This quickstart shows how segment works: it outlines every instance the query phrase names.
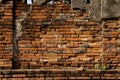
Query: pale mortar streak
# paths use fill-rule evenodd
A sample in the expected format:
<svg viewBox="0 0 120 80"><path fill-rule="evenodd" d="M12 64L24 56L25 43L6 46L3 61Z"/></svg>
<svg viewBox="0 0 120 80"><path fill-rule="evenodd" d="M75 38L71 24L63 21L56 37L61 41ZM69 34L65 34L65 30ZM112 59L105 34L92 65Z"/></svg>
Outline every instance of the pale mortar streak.
<svg viewBox="0 0 120 80"><path fill-rule="evenodd" d="M26 12L22 12L21 15L22 16L17 17L19 18L15 20L16 28L16 36L17 40L21 37L23 33L22 30L23 27L22 22L23 21L27 18L28 14L30 14L32 10L32 5L30 5L30 9Z"/></svg>

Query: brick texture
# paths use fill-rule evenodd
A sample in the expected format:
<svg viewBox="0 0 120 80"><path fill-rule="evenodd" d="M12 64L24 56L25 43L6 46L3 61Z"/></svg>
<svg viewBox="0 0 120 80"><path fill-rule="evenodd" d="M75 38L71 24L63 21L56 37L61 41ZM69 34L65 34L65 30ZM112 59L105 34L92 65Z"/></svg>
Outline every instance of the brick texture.
<svg viewBox="0 0 120 80"><path fill-rule="evenodd" d="M94 68L94 65L97 64L103 65L104 64L109 64L109 69L114 69L119 68L118 63L119 63L118 58L119 60L119 20L107 20L101 23L100 23L90 20L87 19L88 15L85 11L83 15L80 15L71 9L69 5L62 3L58 2L54 2L54 4L52 5L46 5L42 6L32 5L32 10L30 14L28 16L23 22L22 27L23 25L23 30L22 28L23 33L18 43L20 54L19 53L20 63L20 68L24 69L28 68L32 69L33 68L38 69L42 67L51 67L55 68L59 66L60 67L78 67L82 66L85 68L90 69ZM21 13L25 11L30 9L30 5L23 5L22 3L16 5L16 18L18 18L22 15ZM19 10L20 7L23 10Z"/></svg>
<svg viewBox="0 0 120 80"><path fill-rule="evenodd" d="M32 5L32 9L30 13L28 14L27 15L21 23L22 27L21 32L22 30L22 35L19 37L18 44L19 55L18 53L19 62L16 64L19 65L19 69L23 69L26 71L17 71L11 70L10 75L8 70L7 73L0 73L0 78L3 80L7 80L5 79L10 78L16 80L51 80L74 80L79 79L77 80L92 79L109 79L107 80L114 79L119 79L119 70L120 66L119 61L120 63L119 47L120 47L119 43L120 25L120 21L119 19L115 19L111 20L112 19L101 21L103 22L96 22L89 19L88 20L89 14L84 11L83 10L83 15L80 15L75 11L71 9L70 5L59 2L54 2L54 4L52 5L46 5L42 6L34 4ZM12 3L7 3L4 9L5 10L0 10L0 69L11 69L13 65L12 66L13 50L13 26L12 17L13 19L12 12ZM16 0L15 14L14 18L17 20L18 19L23 18L23 13L26 12L30 11L30 5L27 5L20 2ZM95 67L96 64L100 66L104 65L107 66L107 70L96 70L97 67ZM34 71L34 69L36 69L40 70L40 72ZM60 71L57 69L65 69L65 71ZM2 8L2 4L0 4L0 8ZM50 71L45 71L50 68ZM69 72L69 69L74 70ZM28 69L32 70L30 71L26 70ZM73 69L77 68L77 70ZM83 69L80 68L82 67ZM83 71L86 70L88 71ZM95 73L97 74L92 74ZM74 74L75 76L72 75Z"/></svg>
<svg viewBox="0 0 120 80"><path fill-rule="evenodd" d="M12 20L12 6L13 8L12 3L9 3L4 6L4 9L2 9L2 6L5 5L0 3L0 69L11 69L12 67L12 61L11 61L13 53L13 49L12 36L12 31L13 33L12 27L12 23L13 25Z"/></svg>
<svg viewBox="0 0 120 80"><path fill-rule="evenodd" d="M27 69L11 70L1 70L0 73L0 79L5 80L97 80L95 79L100 80L119 80L119 74L120 76L119 72L120 72L119 70L111 70L107 71L99 70L95 71L97 70L89 70L83 71L75 69L77 68L72 68L67 70L60 68L62 69L45 69L47 70L41 69Z"/></svg>

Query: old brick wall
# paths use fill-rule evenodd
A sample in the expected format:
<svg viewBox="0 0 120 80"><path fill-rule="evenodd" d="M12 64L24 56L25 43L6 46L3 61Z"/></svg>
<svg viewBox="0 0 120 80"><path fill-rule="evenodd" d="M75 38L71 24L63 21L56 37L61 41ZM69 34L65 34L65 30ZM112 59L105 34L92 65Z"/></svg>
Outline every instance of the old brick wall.
<svg viewBox="0 0 120 80"><path fill-rule="evenodd" d="M107 53L103 55L105 56L103 56L104 58L105 63L109 65L110 68L115 69L119 69L119 65L120 61L119 56L119 46L120 48L119 43L119 34L120 34L119 30L120 24L120 20L115 21L117 20L110 20L106 21L106 22L103 27L103 33L104 31L103 36L103 53Z"/></svg>
<svg viewBox="0 0 120 80"><path fill-rule="evenodd" d="M101 71L97 70L89 70L85 71L87 70L83 71L74 69L70 69L71 68L67 69L31 69L33 70L29 69L27 69L11 70L13 71L9 70L1 70L0 73L0 79L3 80L118 80L120 79L119 74L120 76L120 71L118 70Z"/></svg>
<svg viewBox="0 0 120 80"><path fill-rule="evenodd" d="M50 67L70 67L68 66L74 67L78 67L83 66L87 68L93 68L93 61L96 60L96 56L98 58L102 51L101 46L102 37L101 39L102 32L102 28L98 23L91 21L85 20L85 17L87 17L87 14L85 13L81 16L71 9L69 5L58 3L60 2L56 2L56 4L52 5L45 5L41 7L36 5L32 5L32 11L28 16L22 23L22 28L23 34L22 34L18 43L20 54L20 64L21 68L31 68ZM17 11L16 15L17 17L21 16L21 12L23 12L27 10L29 10L29 5L17 4L16 13ZM22 9L21 11L19 10ZM87 60L87 65L86 63ZM93 57L94 55L94 59Z"/></svg>
<svg viewBox="0 0 120 80"><path fill-rule="evenodd" d="M32 10L30 14L28 14L28 17L23 20L22 23L22 30L23 34L20 37L20 41L19 39L18 43L20 54L19 53L20 64L20 68L24 69L25 68L33 68L38 69L42 67L58 68L58 67L62 68L63 67L81 67L81 66L86 69L93 69L96 64L104 65L109 67L109 69L119 69L119 24L120 24L119 20L106 20L101 22L97 22L90 20L87 19L89 15L83 11L83 15L79 15L76 11L73 11L70 7L70 5L58 2L56 2L52 5L43 5L45 6L32 5ZM18 18L23 15L21 13L26 11L26 12L30 10L30 6L20 3L22 4L17 4L16 13L16 15Z"/></svg>
<svg viewBox="0 0 120 80"><path fill-rule="evenodd" d="M13 70L8 71L5 73L1 71L0 73L0 77L2 80L2 77L7 78L13 78L18 79L16 78L22 77L19 79L29 79L31 76L33 79L46 78L53 79L53 75L54 76L59 79L62 75L63 79L67 79L65 80L72 79L106 79L110 80L111 79L119 79L120 58L119 53L119 38L120 30L119 32L120 24L120 20L118 19L104 20L100 22L96 22L89 19L88 20L89 14L83 11L83 14L80 14L75 11L71 9L70 5L59 2L54 2L54 4L52 5L42 5L42 6L34 4L30 6L16 1L15 12L15 16L14 16L16 24L16 25L18 37L17 43L18 41L18 58L19 60L17 64L19 69L15 71ZM0 63L1 69L7 68L8 69L12 68L13 48L13 34L12 11L12 3L7 3L7 4L4 9L5 10L0 10L0 45L0 59ZM57 72L53 70L55 70L59 71L60 68L60 70L64 69L63 71ZM108 67L106 69L100 67ZM2 8L2 4L0 4L1 9ZM35 70L34 69L38 69L38 72ZM30 71L26 70L30 68ZM97 74L93 74L94 71ZM55 75L57 74L55 73L61 73L59 74ZM51 72L49 72L49 68ZM75 76L72 74L76 74ZM70 72L68 71L71 70Z"/></svg>
<svg viewBox="0 0 120 80"><path fill-rule="evenodd" d="M11 69L12 67L12 60L11 62L13 51L12 36L12 24L13 26L12 19L12 2L8 3L5 4L5 5L1 3L0 4L0 69L5 69L3 68L7 69ZM4 9L3 7L4 5Z"/></svg>

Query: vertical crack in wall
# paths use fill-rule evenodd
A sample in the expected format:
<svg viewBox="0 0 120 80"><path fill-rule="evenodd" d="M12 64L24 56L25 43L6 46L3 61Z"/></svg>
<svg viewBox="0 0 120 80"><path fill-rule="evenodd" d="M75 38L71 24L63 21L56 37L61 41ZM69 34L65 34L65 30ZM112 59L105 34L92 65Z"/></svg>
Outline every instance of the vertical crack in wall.
<svg viewBox="0 0 120 80"><path fill-rule="evenodd" d="M22 12L21 15L17 19L15 18L15 11L14 10L15 10L15 2L13 2L13 6L14 8L13 8L13 49L14 51L13 51L13 62L12 62L13 69L18 69L19 68L19 57L18 57L18 54L19 54L19 46L18 46L18 42L19 40L22 37L22 34L23 34L22 28L23 29L22 21L24 21L28 17L28 14L30 14L32 9L32 5L30 5L30 9L27 11L26 12ZM16 19L16 20L15 19Z"/></svg>
<svg viewBox="0 0 120 80"><path fill-rule="evenodd" d="M99 58L102 64L103 66L104 64L104 60L103 55L105 54L104 51L104 38L103 40L104 36L104 26L105 22L103 20L101 24L102 30L102 38L101 36L102 40L102 43L101 44L102 50L100 55Z"/></svg>
<svg viewBox="0 0 120 80"><path fill-rule="evenodd" d="M23 26L22 25L22 21L24 21L28 16L29 13L30 15L32 8L31 4L30 7L30 9L26 12L22 12L20 16L19 15L18 19L15 20L16 28L16 37L18 41L22 35L23 31L22 30Z"/></svg>

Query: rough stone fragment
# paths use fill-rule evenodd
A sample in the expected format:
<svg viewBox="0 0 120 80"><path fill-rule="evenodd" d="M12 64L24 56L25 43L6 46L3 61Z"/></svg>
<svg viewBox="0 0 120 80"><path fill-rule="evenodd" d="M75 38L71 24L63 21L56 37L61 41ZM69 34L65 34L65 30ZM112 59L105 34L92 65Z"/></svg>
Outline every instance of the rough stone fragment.
<svg viewBox="0 0 120 80"><path fill-rule="evenodd" d="M101 20L101 0L91 0L90 5L87 6L87 12L89 13L89 17L94 20L99 21Z"/></svg>
<svg viewBox="0 0 120 80"><path fill-rule="evenodd" d="M78 9L82 9L80 10L85 9L85 4L84 0L71 0L71 6L74 10L76 7Z"/></svg>
<svg viewBox="0 0 120 80"><path fill-rule="evenodd" d="M102 12L101 17L104 18L111 18L120 17L120 0L102 0Z"/></svg>
<svg viewBox="0 0 120 80"><path fill-rule="evenodd" d="M87 4L89 3L85 3L84 0L76 0L78 1L74 0L71 0L71 7L77 11L78 13L78 10L86 10L89 14L89 18L96 21L101 21L103 19L118 18L120 17L120 8L119 10L120 6L120 0L90 0L89 5Z"/></svg>

